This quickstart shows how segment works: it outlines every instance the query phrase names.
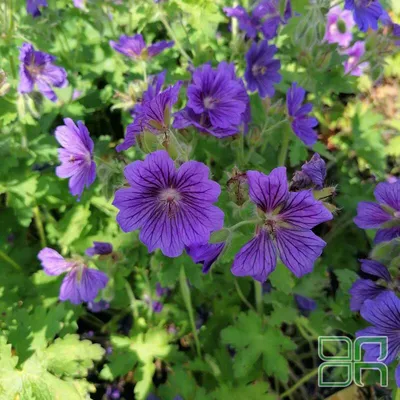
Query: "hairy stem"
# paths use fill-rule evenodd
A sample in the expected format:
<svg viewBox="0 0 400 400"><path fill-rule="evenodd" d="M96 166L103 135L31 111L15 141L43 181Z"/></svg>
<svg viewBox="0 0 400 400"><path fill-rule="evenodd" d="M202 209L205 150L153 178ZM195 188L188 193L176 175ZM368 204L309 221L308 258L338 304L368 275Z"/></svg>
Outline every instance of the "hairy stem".
<svg viewBox="0 0 400 400"><path fill-rule="evenodd" d="M45 233L41 216L40 210L38 206L35 206L33 209L34 219L35 223L40 239L41 247L43 248L47 246Z"/></svg>
<svg viewBox="0 0 400 400"><path fill-rule="evenodd" d="M299 389L302 385L313 377L318 374L318 368L316 368L304 376L299 380L290 388L281 395L280 398L282 399L286 397L288 397L295 391Z"/></svg>

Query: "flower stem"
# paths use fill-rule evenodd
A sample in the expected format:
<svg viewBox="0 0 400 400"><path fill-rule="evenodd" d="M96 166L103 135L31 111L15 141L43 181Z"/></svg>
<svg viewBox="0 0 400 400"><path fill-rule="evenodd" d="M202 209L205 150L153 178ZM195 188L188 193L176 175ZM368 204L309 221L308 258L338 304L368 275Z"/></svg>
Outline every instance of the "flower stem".
<svg viewBox="0 0 400 400"><path fill-rule="evenodd" d="M318 374L318 368L316 368L304 376L299 380L290 388L281 395L280 398L282 399L289 396L295 391L299 388L306 382L313 377Z"/></svg>
<svg viewBox="0 0 400 400"><path fill-rule="evenodd" d="M260 220L258 219L252 219L250 220L242 221L236 224L229 228L230 231L232 232L238 229L239 227L250 224L256 224L260 222Z"/></svg>
<svg viewBox="0 0 400 400"><path fill-rule="evenodd" d="M146 61L143 61L142 64L143 75L145 83L149 82L148 81L147 72L147 66Z"/></svg>
<svg viewBox="0 0 400 400"><path fill-rule="evenodd" d="M174 41L176 46L183 57L187 59L187 61L192 62L191 58L188 54L184 49L181 43L177 37L176 36L172 28L168 22L162 10L160 13L160 19L167 31L172 40Z"/></svg>
<svg viewBox="0 0 400 400"><path fill-rule="evenodd" d="M2 251L0 249L0 258L1 258L8 263L15 269L18 271L22 271L22 267L13 260L6 254Z"/></svg>
<svg viewBox="0 0 400 400"><path fill-rule="evenodd" d="M285 166L288 150L290 139L290 133L289 129L284 129L283 134L281 149L278 158L278 166Z"/></svg>
<svg viewBox="0 0 400 400"><path fill-rule="evenodd" d="M136 299L133 292L131 287L128 281L125 282L125 287L128 297L129 297L130 305L135 322L138 319L139 315L137 307Z"/></svg>
<svg viewBox="0 0 400 400"><path fill-rule="evenodd" d="M190 322L192 326L192 329L196 347L197 354L201 359L201 349L194 318L193 306L192 304L190 290L188 286L184 266L182 265L180 273L180 287L183 299L187 309L189 316Z"/></svg>
<svg viewBox="0 0 400 400"><path fill-rule="evenodd" d="M263 314L263 301L262 284L258 281L254 280L255 299L256 307L258 313L261 317Z"/></svg>
<svg viewBox="0 0 400 400"><path fill-rule="evenodd" d="M234 279L234 282L236 290L240 298L245 305L250 309L254 311L255 311L254 307L252 305L246 298L241 290L238 281L237 283L237 279Z"/></svg>
<svg viewBox="0 0 400 400"><path fill-rule="evenodd" d="M46 237L41 216L40 210L38 206L35 206L33 209L34 218L36 227L39 234L41 246L43 248L47 246L46 241Z"/></svg>

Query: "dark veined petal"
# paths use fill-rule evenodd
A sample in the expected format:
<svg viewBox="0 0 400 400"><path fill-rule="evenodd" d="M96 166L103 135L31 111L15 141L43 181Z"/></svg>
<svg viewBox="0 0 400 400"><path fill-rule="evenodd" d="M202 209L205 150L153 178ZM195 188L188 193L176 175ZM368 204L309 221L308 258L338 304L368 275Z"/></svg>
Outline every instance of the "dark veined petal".
<svg viewBox="0 0 400 400"><path fill-rule="evenodd" d="M274 210L278 206L282 204L286 199L289 193L285 166L273 169L270 174L266 175L257 171L248 171L247 175L249 187L249 194L252 201L261 209L266 212Z"/></svg>
<svg viewBox="0 0 400 400"><path fill-rule="evenodd" d="M149 57L153 57L160 53L164 50L168 48L171 48L174 44L174 42L172 41L161 41L156 43L155 43L148 47L148 53Z"/></svg>
<svg viewBox="0 0 400 400"><path fill-rule="evenodd" d="M358 279L352 286L349 291L351 296L350 305L350 309L353 311L359 311L366 300L373 299L386 290L386 288L377 284L371 280L365 279Z"/></svg>
<svg viewBox="0 0 400 400"><path fill-rule="evenodd" d="M396 226L398 227L395 227L383 229L378 230L374 239L374 243L376 244L387 241L391 241L393 239L400 237L400 226Z"/></svg>
<svg viewBox="0 0 400 400"><path fill-rule="evenodd" d="M327 174L325 161L322 159L318 153L315 153L309 162L306 162L301 168L303 173L305 173L310 179L317 189L322 189Z"/></svg>
<svg viewBox="0 0 400 400"><path fill-rule="evenodd" d="M279 213L281 219L292 226L305 229L310 229L323 222L330 221L333 217L332 213L324 206L322 202L315 199L311 191L306 190L298 192L290 192L283 207Z"/></svg>
<svg viewBox="0 0 400 400"><path fill-rule="evenodd" d="M361 314L364 319L376 327L381 329L388 333L392 331L400 331L400 299L391 291L386 291L373 300L366 300L361 310Z"/></svg>
<svg viewBox="0 0 400 400"><path fill-rule="evenodd" d="M212 202L212 203L216 202L221 192L220 185L216 182L209 179L210 171L206 165L200 162L194 161L189 161L185 163L178 169L175 182L175 187L184 198L188 200L194 200Z"/></svg>
<svg viewBox="0 0 400 400"><path fill-rule="evenodd" d="M89 256L94 256L95 254L102 255L106 255L112 253L113 249L112 245L110 243L106 242L100 242L94 241L93 243L93 247L89 248L85 251L85 254Z"/></svg>
<svg viewBox="0 0 400 400"><path fill-rule="evenodd" d="M361 263L361 270L366 273L379 278L383 279L387 282L390 282L392 279L387 267L375 260L362 259L358 261L362 262Z"/></svg>
<svg viewBox="0 0 400 400"><path fill-rule="evenodd" d="M39 252L37 257L40 261L45 273L48 275L59 275L67 271L73 264L73 263L66 261L58 252L53 249L45 247Z"/></svg>
<svg viewBox="0 0 400 400"><path fill-rule="evenodd" d="M400 180L393 183L382 182L377 185L374 192L375 197L378 203L387 205L397 211L400 211Z"/></svg>
<svg viewBox="0 0 400 400"><path fill-rule="evenodd" d="M78 284L78 288L80 295L81 299L85 302L93 301L97 296L99 291L106 287L108 280L108 276L104 272L93 269L85 268L84 267L81 278Z"/></svg>
<svg viewBox="0 0 400 400"><path fill-rule="evenodd" d="M322 254L322 251L326 244L324 241L317 236L310 230L303 231L280 228L276 230L276 242L280 257L283 263L298 277L305 275L313 270L314 263L318 257Z"/></svg>
<svg viewBox="0 0 400 400"><path fill-rule="evenodd" d="M395 373L395 378L398 389L400 386L400 362L399 364L396 368Z"/></svg>
<svg viewBox="0 0 400 400"><path fill-rule="evenodd" d="M261 230L254 238L241 248L239 252L235 257L231 271L234 276L252 276L256 281L265 282L270 274L270 273L274 271L276 267L277 256L275 247L268 233L264 230Z"/></svg>
<svg viewBox="0 0 400 400"><path fill-rule="evenodd" d="M357 210L357 215L354 219L355 224L360 228L364 229L368 229L379 228L383 224L391 220L392 216L387 212L379 205L375 203L371 202L362 202L364 201L358 203Z"/></svg>
<svg viewBox="0 0 400 400"><path fill-rule="evenodd" d="M225 242L220 243L214 243L199 245L193 245L186 248L187 253L192 259L195 263L199 263L203 264L202 273L208 273L213 264L218 258L225 247Z"/></svg>

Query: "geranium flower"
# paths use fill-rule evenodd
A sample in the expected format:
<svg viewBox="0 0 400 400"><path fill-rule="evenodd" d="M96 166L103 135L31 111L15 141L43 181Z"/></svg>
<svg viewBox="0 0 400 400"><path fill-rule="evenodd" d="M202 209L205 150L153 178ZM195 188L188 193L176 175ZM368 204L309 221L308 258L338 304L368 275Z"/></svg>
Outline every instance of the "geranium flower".
<svg viewBox="0 0 400 400"><path fill-rule="evenodd" d="M396 181L395 183L386 183L388 182L379 183L376 187L374 193L377 203L371 202L359 202L357 209L357 215L354 219L355 224L362 229L378 229L374 242L378 243L391 240L397 237L400 237L400 181Z"/></svg>
<svg viewBox="0 0 400 400"><path fill-rule="evenodd" d="M125 169L125 175L130 187L117 190L113 205L119 209L117 221L124 232L128 232L140 229L139 239L148 247L149 253L160 247L163 254L170 257L178 257L186 247L196 243L207 243L212 232L222 228L224 215L220 209L213 205L218 199L220 192L219 184L208 179L209 170L204 164L194 161L185 162L176 170L173 162L166 151L161 150L148 155L144 161L136 161L128 165Z"/></svg>
<svg viewBox="0 0 400 400"><path fill-rule="evenodd" d="M79 199L83 192L85 186L88 187L93 183L96 177L96 164L93 160L93 151L94 145L88 130L82 121L78 121L76 126L71 118L64 118L65 125L57 127L55 132L55 136L57 140L63 148L58 150L59 159L62 164L56 168L56 175L61 178L70 178L69 183L70 192Z"/></svg>
<svg viewBox="0 0 400 400"><path fill-rule="evenodd" d="M36 51L31 44L24 43L20 49L20 53L19 58L20 62L19 73L20 80L18 90L21 93L29 93L33 91L35 85L42 94L53 102L57 100L57 96L53 90L52 87L60 88L68 85L67 74L64 68L54 65L55 57L49 54L40 51Z"/></svg>
<svg viewBox="0 0 400 400"><path fill-rule="evenodd" d="M314 199L311 191L289 192L286 174L286 168L280 167L275 169L268 175L255 171L247 171L250 199L254 202L263 221L257 227L255 236L239 252L235 257L231 272L237 276L250 276L261 282L265 282L269 275L276 267L278 253L282 261L298 278L312 271L315 260L320 256L326 243L312 232L312 228L321 223L333 219L332 214L324 207L323 203Z"/></svg>
<svg viewBox="0 0 400 400"><path fill-rule="evenodd" d="M108 282L108 277L104 272L89 268L81 262L72 260L66 260L55 250L46 247L39 252L38 258L41 262L44 271L47 275L56 276L66 273L60 289L59 300L64 301L68 300L74 304L79 304L85 302L92 302L97 296L98 292L106 286Z"/></svg>

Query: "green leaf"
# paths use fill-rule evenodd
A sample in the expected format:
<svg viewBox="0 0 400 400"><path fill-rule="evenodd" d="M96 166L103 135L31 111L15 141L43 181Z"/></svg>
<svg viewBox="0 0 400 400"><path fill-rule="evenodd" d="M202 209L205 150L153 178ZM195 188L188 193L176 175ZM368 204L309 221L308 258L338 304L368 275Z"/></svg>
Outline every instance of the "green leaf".
<svg viewBox="0 0 400 400"><path fill-rule="evenodd" d="M103 356L105 351L99 344L94 344L88 340L80 340L78 335L68 334L63 338L59 338L45 350L44 355L46 362L47 369L55 375L63 377L83 377L87 376L88 369L92 368L94 364L94 361L99 361Z"/></svg>

